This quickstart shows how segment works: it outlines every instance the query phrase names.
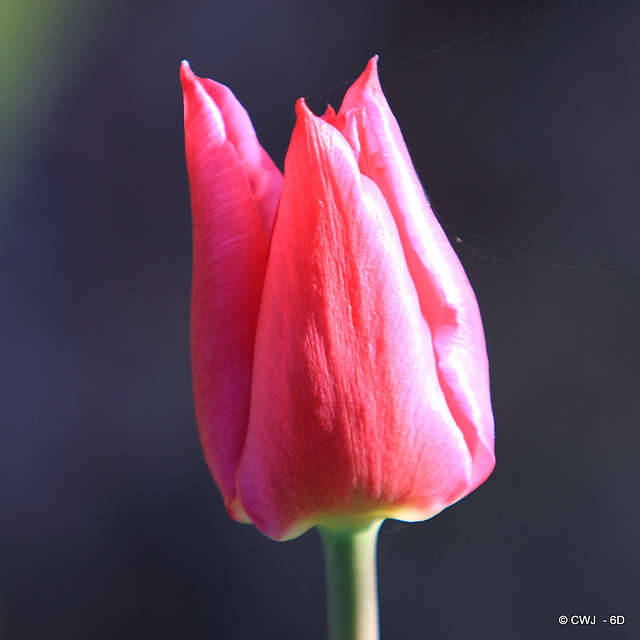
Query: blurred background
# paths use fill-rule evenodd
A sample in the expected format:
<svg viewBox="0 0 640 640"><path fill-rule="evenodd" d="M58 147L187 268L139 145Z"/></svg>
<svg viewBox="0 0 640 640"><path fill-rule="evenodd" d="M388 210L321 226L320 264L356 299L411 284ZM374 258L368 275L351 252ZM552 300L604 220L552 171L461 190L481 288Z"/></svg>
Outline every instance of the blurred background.
<svg viewBox="0 0 640 640"><path fill-rule="evenodd" d="M5 640L148 638L322 640L325 636L324 578L319 537L313 531L290 543L276 543L228 518L200 451L192 405L188 347L191 239L188 184L184 159L179 63L187 57L196 73L229 84L250 113L262 143L281 167L294 120L294 100L303 95L317 113L330 101L337 109L346 88L374 53L380 55L381 81L435 210L460 255L481 305L491 365L498 462L492 477L473 494L427 523L385 523L379 545L382 638L393 640L500 638L639 638L640 540L640 324L640 2L631 0L531 1L291 0L94 0L0 0L0 639ZM596 628L557 624L561 614L597 616ZM613 615L626 616L622 627L601 622Z"/></svg>

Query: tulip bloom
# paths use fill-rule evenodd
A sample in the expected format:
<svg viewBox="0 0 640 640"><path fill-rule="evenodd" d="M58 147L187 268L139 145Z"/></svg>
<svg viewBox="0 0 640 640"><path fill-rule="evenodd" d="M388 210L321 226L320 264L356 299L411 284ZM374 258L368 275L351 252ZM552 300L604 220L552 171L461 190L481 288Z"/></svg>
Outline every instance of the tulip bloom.
<svg viewBox="0 0 640 640"><path fill-rule="evenodd" d="M311 113L302 99L296 103L297 120L285 161L284 178L260 145L248 115L227 87L195 76L185 61L181 70L185 111L186 153L191 192L194 242L191 345L196 416L206 460L233 519L254 523L265 534L277 540L292 539L313 526L391 518L412 521L428 519L470 492L486 479L494 467L493 428L485 341L476 299L460 263L428 204L396 121L380 88L375 57L347 93L337 115L330 107L321 118Z"/></svg>

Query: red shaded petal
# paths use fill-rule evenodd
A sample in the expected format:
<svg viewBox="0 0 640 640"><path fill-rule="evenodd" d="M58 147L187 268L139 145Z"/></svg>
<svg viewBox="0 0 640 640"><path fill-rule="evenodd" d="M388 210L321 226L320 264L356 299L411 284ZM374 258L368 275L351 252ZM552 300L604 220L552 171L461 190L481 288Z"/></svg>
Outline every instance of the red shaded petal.
<svg viewBox="0 0 640 640"><path fill-rule="evenodd" d="M245 162L251 156L254 187L259 182L260 164L254 161L257 156L251 149L251 141L244 145L242 155L228 137L228 132L252 127L238 115L238 107L231 104L232 97L226 96L223 112L212 98L218 92L193 75L185 61L180 69L184 96L186 153L191 193L194 253L191 318L191 340L192 368L197 422L206 459L231 515L242 520L244 516L236 504L236 473L248 423L254 341L267 257L267 245L258 207ZM227 116L233 122L227 127Z"/></svg>
<svg viewBox="0 0 640 640"><path fill-rule="evenodd" d="M472 459L441 386L438 358L433 350L431 326L420 313L420 301L406 261L396 224L379 188L359 171L355 157L342 135L330 124L312 115L301 100L297 106L298 119L286 160L285 180L268 266L256 342L250 423L238 473L238 491L243 507L260 530L277 540L295 537L324 518L368 514L411 519L426 519L458 499L469 485Z"/></svg>
<svg viewBox="0 0 640 640"><path fill-rule="evenodd" d="M452 415L462 432L473 459L473 475L469 486L463 496L484 481L494 467L494 428L490 400L488 366L483 329L476 298L460 263L430 207L414 168L397 122L391 111L380 86L377 74L377 58L373 58L362 75L347 92L335 123L349 141L358 159L360 170L377 184L390 207L397 225L411 275L417 290L423 315L431 327L439 379Z"/></svg>
<svg viewBox="0 0 640 640"><path fill-rule="evenodd" d="M268 245L270 242L279 199L282 190L283 176L259 142L248 114L228 87L209 79L202 78L198 80L202 87L214 101L222 116L227 138L234 148L243 167L259 210Z"/></svg>

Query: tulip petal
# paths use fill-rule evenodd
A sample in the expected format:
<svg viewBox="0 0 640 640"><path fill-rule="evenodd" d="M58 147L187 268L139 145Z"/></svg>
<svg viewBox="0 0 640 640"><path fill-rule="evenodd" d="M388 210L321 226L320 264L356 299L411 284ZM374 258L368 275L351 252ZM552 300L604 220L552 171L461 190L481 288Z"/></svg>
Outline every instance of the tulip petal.
<svg viewBox="0 0 640 640"><path fill-rule="evenodd" d="M221 91L193 75L186 62L180 68L184 97L186 153L191 195L194 246L191 321L192 370L197 421L206 460L232 518L247 519L236 501L236 472L248 424L254 340L267 257L267 244L254 189L257 183L264 204L270 198L268 185L276 182L272 176L261 182L260 171L268 173L251 137L249 141L236 147L231 140L231 135L246 135L251 125L238 114L241 107L232 103L233 96L223 95L224 110L213 100ZM246 162L255 178L249 180Z"/></svg>
<svg viewBox="0 0 640 640"><path fill-rule="evenodd" d="M259 529L274 539L291 539L324 519L370 515L416 520L430 517L462 496L469 486L472 461L467 443L450 410L450 400L441 385L440 358L433 350L432 326L425 319L394 219L380 188L360 172L354 152L334 126L312 115L301 100L297 106L298 119L285 162L285 180L270 254L257 333L249 428L238 472L237 491L244 510Z"/></svg>
<svg viewBox="0 0 640 640"><path fill-rule="evenodd" d="M210 79L200 77L199 81L202 87L212 99L221 113L224 123L227 138L234 148L243 167L259 210L268 245L270 242L279 198L282 190L283 176L259 142L248 114L229 88Z"/></svg>
<svg viewBox="0 0 640 640"><path fill-rule="evenodd" d="M415 171L399 127L382 91L377 74L377 58L373 58L362 75L348 91L334 123L345 135L358 158L360 170L377 184L390 207L397 225L411 275L417 290L423 315L431 327L439 379L452 415L462 432L473 460L473 475L465 495L484 481L494 467L494 427L490 399L488 365L483 329L476 298L456 255L432 211Z"/></svg>

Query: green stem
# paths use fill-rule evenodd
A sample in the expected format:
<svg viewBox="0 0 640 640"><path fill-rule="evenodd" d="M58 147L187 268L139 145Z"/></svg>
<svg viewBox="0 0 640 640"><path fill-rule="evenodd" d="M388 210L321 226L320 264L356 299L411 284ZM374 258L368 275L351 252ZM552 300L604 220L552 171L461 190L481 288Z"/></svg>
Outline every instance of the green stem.
<svg viewBox="0 0 640 640"><path fill-rule="evenodd" d="M379 640L376 568L376 546L378 532L383 519L377 519L364 525L346 525L337 527L317 526L322 538L326 564L329 623L329 640Z"/></svg>

